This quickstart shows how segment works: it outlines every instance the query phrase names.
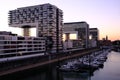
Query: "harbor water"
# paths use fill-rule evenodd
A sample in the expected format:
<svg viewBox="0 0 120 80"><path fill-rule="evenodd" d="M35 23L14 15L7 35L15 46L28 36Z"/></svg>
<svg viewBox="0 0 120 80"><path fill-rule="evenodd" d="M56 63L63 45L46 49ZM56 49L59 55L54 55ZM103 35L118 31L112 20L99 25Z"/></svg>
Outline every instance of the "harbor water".
<svg viewBox="0 0 120 80"><path fill-rule="evenodd" d="M91 80L120 80L120 52L112 52L114 51L110 52L108 55L108 58L106 62L104 64L104 68L96 71L94 72L94 76L91 77Z"/></svg>
<svg viewBox="0 0 120 80"><path fill-rule="evenodd" d="M14 80L15 80L17 79L18 80L120 80L120 53L118 52L110 51L112 52L109 52L108 56L107 54L108 57L106 61L105 63L104 61L104 65L103 68L99 68L98 70L94 71L92 75L91 76L88 74L82 74L78 72L78 73L67 72L67 73L59 71L56 66L57 64L50 65L45 67L41 70L41 69L34 70L29 72L30 73L23 73L19 79L16 77L16 78L14 76ZM13 80L12 78L6 79L9 80Z"/></svg>

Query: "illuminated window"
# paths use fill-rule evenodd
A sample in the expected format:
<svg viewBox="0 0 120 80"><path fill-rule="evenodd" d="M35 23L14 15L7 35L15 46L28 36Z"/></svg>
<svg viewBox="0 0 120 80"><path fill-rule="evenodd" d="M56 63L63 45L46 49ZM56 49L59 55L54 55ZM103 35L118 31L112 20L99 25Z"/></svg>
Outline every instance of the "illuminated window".
<svg viewBox="0 0 120 80"><path fill-rule="evenodd" d="M73 33L75 34L70 34L70 39L77 39L77 34Z"/></svg>
<svg viewBox="0 0 120 80"><path fill-rule="evenodd" d="M73 33L71 34L70 35L70 40L72 40L75 39L73 40L77 39L77 34ZM67 40L66 39L66 37L64 33L63 35L63 41Z"/></svg>

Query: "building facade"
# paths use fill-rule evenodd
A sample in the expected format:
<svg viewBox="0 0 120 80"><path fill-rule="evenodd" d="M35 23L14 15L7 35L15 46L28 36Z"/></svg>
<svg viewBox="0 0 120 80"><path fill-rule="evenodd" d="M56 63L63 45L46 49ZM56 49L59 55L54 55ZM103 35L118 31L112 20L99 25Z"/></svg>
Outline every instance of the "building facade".
<svg viewBox="0 0 120 80"><path fill-rule="evenodd" d="M45 53L45 39L42 37L30 37L26 36L28 37L18 36L15 34L13 34L10 32L1 31L0 34L0 57L6 57L4 56L8 57L15 56L26 55L35 54L40 53L38 54Z"/></svg>
<svg viewBox="0 0 120 80"><path fill-rule="evenodd" d="M52 46L53 44L52 50L53 52L57 52L59 50L63 48L62 41L63 24L63 14L62 10L61 10L55 6L50 4L41 4L43 5L30 6L26 7L18 8L15 10L11 10L9 13L9 25L13 27L18 27L23 28L24 36L29 36L29 30L31 27L35 27L37 31L36 32L37 37L42 37L40 36L47 37L51 37L53 43Z"/></svg>
<svg viewBox="0 0 120 80"><path fill-rule="evenodd" d="M86 22L71 22L71 23L64 23L64 33L66 33L66 32L68 33L71 34L72 32L78 33L76 34L77 35L77 39L76 40L78 40L78 41L75 41L75 44L77 42L81 43L81 45L80 46L83 46L84 48L88 48L88 45L89 45L89 25ZM80 42L79 42L80 41Z"/></svg>
<svg viewBox="0 0 120 80"><path fill-rule="evenodd" d="M91 39L98 40L99 40L99 30L96 28L90 28L89 31L91 38Z"/></svg>
<svg viewBox="0 0 120 80"><path fill-rule="evenodd" d="M90 28L89 30L90 36L89 34L90 39L90 43L89 41L90 44L90 47L97 47L99 44L99 32L98 28Z"/></svg>

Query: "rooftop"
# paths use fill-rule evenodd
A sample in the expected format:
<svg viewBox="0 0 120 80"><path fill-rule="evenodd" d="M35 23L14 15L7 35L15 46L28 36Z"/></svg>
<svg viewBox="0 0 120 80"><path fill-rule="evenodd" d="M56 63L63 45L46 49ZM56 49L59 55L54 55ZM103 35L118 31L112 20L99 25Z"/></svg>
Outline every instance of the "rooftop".
<svg viewBox="0 0 120 80"><path fill-rule="evenodd" d="M77 24L84 23L88 23L84 21L80 21L82 22L68 22L63 24Z"/></svg>

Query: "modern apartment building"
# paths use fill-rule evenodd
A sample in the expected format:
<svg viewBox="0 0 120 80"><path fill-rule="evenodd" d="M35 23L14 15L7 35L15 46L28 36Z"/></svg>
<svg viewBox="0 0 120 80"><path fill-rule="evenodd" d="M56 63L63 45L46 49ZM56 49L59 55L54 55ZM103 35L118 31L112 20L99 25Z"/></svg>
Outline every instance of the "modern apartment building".
<svg viewBox="0 0 120 80"><path fill-rule="evenodd" d="M91 39L98 40L99 40L99 30L96 28L90 28L89 31L91 38Z"/></svg>
<svg viewBox="0 0 120 80"><path fill-rule="evenodd" d="M63 48L62 41L63 25L63 14L62 10L61 10L55 6L50 4L41 4L43 5L38 5L25 7L14 9L16 10L11 10L9 13L9 25L12 27L18 27L23 28L24 36L29 36L29 30L31 27L35 27L36 29L36 33L37 37L41 37L41 36L45 37L49 37L50 39L50 36L53 44L51 45L53 45L52 50L53 52L57 52L59 50Z"/></svg>
<svg viewBox="0 0 120 80"><path fill-rule="evenodd" d="M89 44L89 27L88 23L84 22L71 22L69 23L64 23L64 32L63 30L64 34L72 34L74 33L72 32L76 33L77 37L76 41L77 39L78 41L81 45L79 45L85 47L83 48L88 48ZM68 36L69 35L67 35L67 36ZM75 41L75 43L76 43L76 42Z"/></svg>
<svg viewBox="0 0 120 80"><path fill-rule="evenodd" d="M90 47L97 47L99 44L99 30L96 28L90 28L89 30L90 36L89 34L90 39L90 43L89 41L90 44Z"/></svg>
<svg viewBox="0 0 120 80"><path fill-rule="evenodd" d="M30 37L26 36L28 37L18 36L15 34L13 34L10 32L1 31L0 34L0 57L9 57L13 56L26 55L35 54L39 53L39 54L43 53L44 55L45 51L45 39L42 37Z"/></svg>

